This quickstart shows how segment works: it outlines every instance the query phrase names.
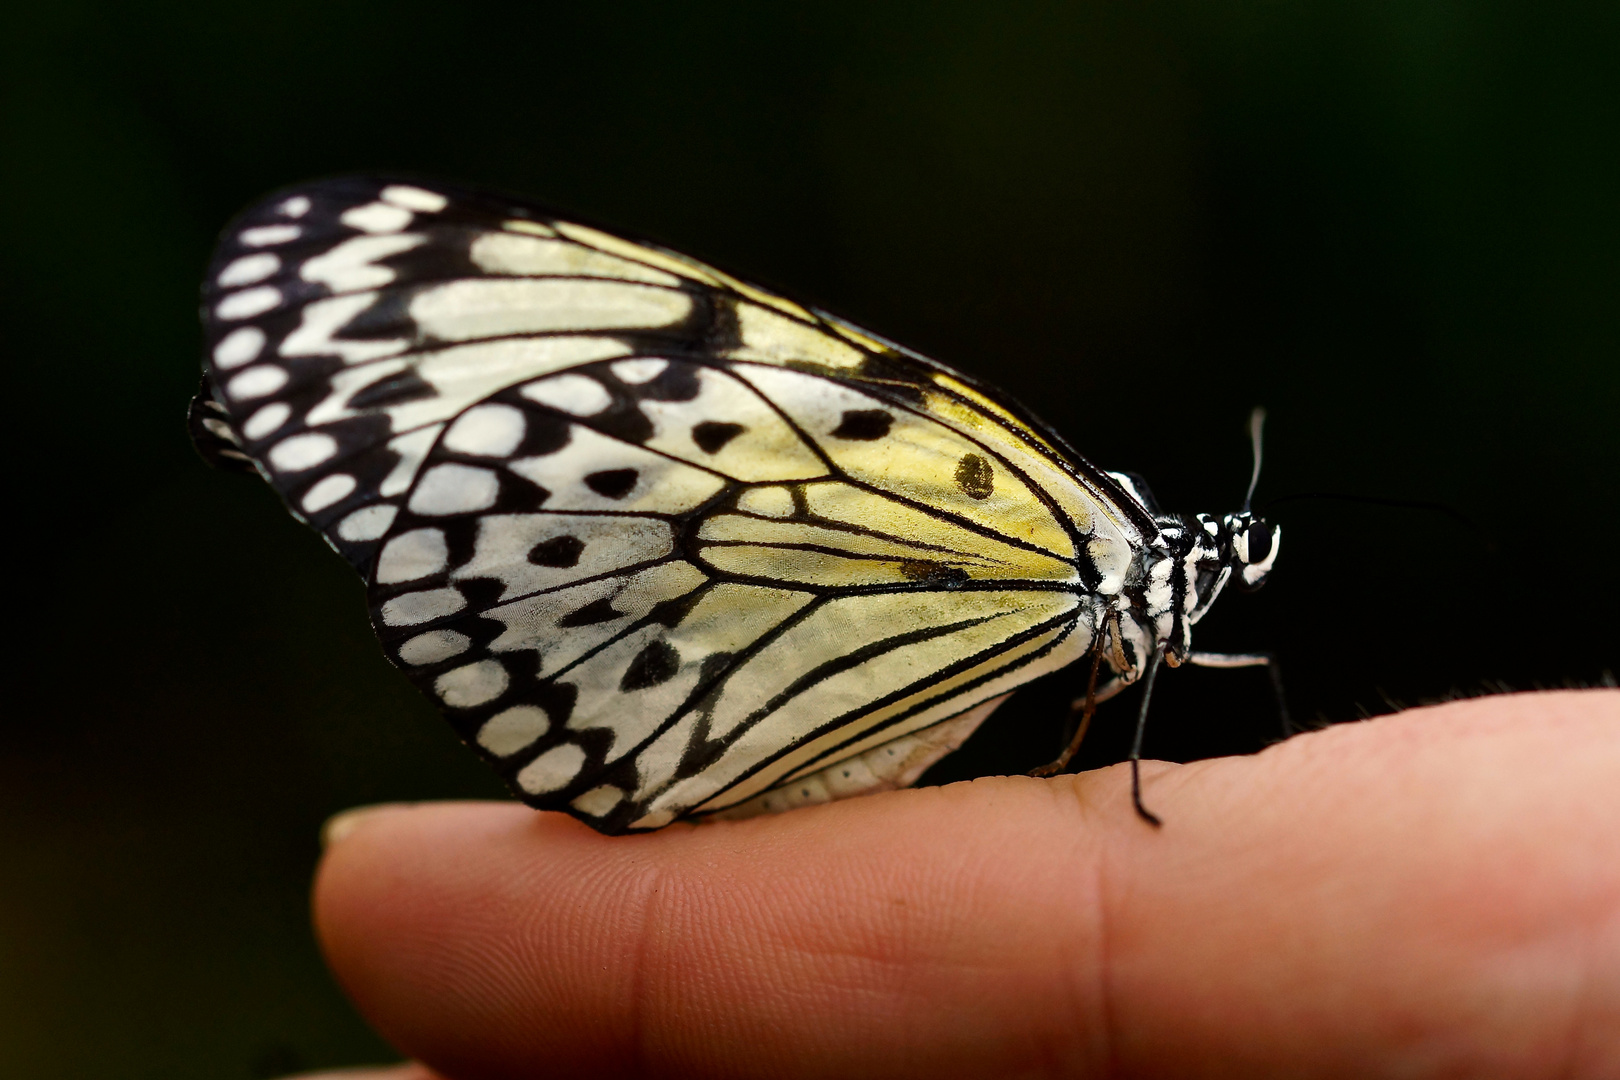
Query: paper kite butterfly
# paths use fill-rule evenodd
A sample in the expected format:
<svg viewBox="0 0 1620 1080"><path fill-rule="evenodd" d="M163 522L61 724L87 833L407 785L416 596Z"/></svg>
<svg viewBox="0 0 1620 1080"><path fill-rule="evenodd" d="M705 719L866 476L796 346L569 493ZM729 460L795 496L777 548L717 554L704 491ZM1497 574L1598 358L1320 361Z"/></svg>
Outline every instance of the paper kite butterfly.
<svg viewBox="0 0 1620 1080"><path fill-rule="evenodd" d="M227 230L205 281L206 364L190 428L215 463L253 468L367 580L372 621L386 651L526 803L570 813L605 833L652 829L687 815L739 816L907 785L964 739L1013 688L1086 656L1111 670L1095 701L1167 664L1259 662L1191 653L1188 633L1231 576L1257 587L1277 554L1278 531L1244 511L1218 518L1161 514L1138 479L1097 469L1000 392L868 332L658 246L624 239L514 200L437 185L347 178L295 187L252 208Z"/></svg>

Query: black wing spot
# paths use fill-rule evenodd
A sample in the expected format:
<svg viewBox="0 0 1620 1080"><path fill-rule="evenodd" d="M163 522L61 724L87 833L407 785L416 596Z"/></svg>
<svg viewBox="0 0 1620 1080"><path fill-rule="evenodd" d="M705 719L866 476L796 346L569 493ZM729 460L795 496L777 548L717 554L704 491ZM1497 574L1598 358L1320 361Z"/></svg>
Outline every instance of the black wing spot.
<svg viewBox="0 0 1620 1080"><path fill-rule="evenodd" d="M672 628L679 625L684 619L697 605L704 595L704 590L696 589L686 595L657 603L648 614L648 620Z"/></svg>
<svg viewBox="0 0 1620 1080"><path fill-rule="evenodd" d="M571 535L562 535L547 540L535 545L528 554L528 561L535 565L560 568L570 568L576 566L585 545L583 541Z"/></svg>
<svg viewBox="0 0 1620 1080"><path fill-rule="evenodd" d="M498 603L506 588L501 580L493 578L473 578L465 580L458 581L454 587L461 592L469 608L475 611L493 606ZM452 545L453 558L458 543L456 538L458 530L451 529L448 534Z"/></svg>
<svg viewBox="0 0 1620 1080"><path fill-rule="evenodd" d="M978 454L968 453L961 458L955 473L956 483L963 493L976 500L983 500L993 493L994 471L989 461Z"/></svg>
<svg viewBox="0 0 1620 1080"><path fill-rule="evenodd" d="M625 617L623 613L619 612L613 608L609 598L601 598L590 603L559 619L556 624L558 628L574 628L588 626L611 621Z"/></svg>
<svg viewBox="0 0 1620 1080"><path fill-rule="evenodd" d="M606 498L617 500L626 497L635 486L638 475L638 470L627 468L601 471L589 474L584 477L584 482L592 491Z"/></svg>
<svg viewBox="0 0 1620 1080"><path fill-rule="evenodd" d="M562 727L571 716L578 694L578 688L572 684L552 681L541 684L532 691L531 701L542 708L556 729Z"/></svg>
<svg viewBox="0 0 1620 1080"><path fill-rule="evenodd" d="M676 674L680 666L680 655L676 649L661 639L650 643L631 661L620 682L620 690L627 692L649 688L666 682Z"/></svg>
<svg viewBox="0 0 1620 1080"><path fill-rule="evenodd" d="M695 400L702 388L698 375L698 365L676 361L670 363L658 376L644 384L627 387L631 394L638 399L649 399L661 401L680 402Z"/></svg>
<svg viewBox="0 0 1620 1080"><path fill-rule="evenodd" d="M527 421L524 440L511 457L544 456L557 452L569 444L572 432L570 422L562 417L533 408L530 402L518 400L513 402L523 409Z"/></svg>
<svg viewBox="0 0 1620 1080"><path fill-rule="evenodd" d="M700 666L699 679L700 684L705 684L725 673L730 667L735 655L730 652L715 652L704 658Z"/></svg>
<svg viewBox="0 0 1620 1080"><path fill-rule="evenodd" d="M848 410L843 412L840 425L830 433L833 437L862 441L872 441L885 437L889 432L894 420L892 415L882 410Z"/></svg>
<svg viewBox="0 0 1620 1080"><path fill-rule="evenodd" d="M439 396L438 390L414 371L407 371L397 376L379 381L356 392L349 397L346 407L354 411L384 408Z"/></svg>
<svg viewBox="0 0 1620 1080"><path fill-rule="evenodd" d="M704 421L694 426L691 433L694 443L707 454L715 454L734 438L746 430L744 425L726 422Z"/></svg>

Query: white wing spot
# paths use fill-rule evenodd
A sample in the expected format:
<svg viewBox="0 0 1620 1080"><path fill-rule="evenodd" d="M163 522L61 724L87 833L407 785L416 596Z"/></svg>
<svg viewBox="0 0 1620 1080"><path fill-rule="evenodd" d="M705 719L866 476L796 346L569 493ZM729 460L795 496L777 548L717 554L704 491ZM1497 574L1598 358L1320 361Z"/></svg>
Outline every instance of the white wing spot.
<svg viewBox="0 0 1620 1080"><path fill-rule="evenodd" d="M415 294L407 308L421 331L447 341L485 340L507 335L576 330L600 334L619 329L664 327L677 323L691 315L693 298L679 290L615 280L567 278L473 278L460 278Z"/></svg>
<svg viewBox="0 0 1620 1080"><path fill-rule="evenodd" d="M515 235L509 232L487 232L478 236L469 247L468 254L474 265L493 275L594 277L655 284L674 287L682 284L679 277L637 262L562 240L551 241Z"/></svg>
<svg viewBox="0 0 1620 1080"><path fill-rule="evenodd" d="M442 629L429 631L412 638L399 647L398 654L402 662L415 666L437 663L465 652L471 646L471 638L454 630Z"/></svg>
<svg viewBox="0 0 1620 1080"><path fill-rule="evenodd" d="M392 626L403 626L416 625L459 612L467 606L464 596L456 588L441 588L404 594L387 601L380 611L385 624Z"/></svg>
<svg viewBox="0 0 1620 1080"><path fill-rule="evenodd" d="M292 197L281 203L278 208L282 215L293 218L302 217L311 207L311 200L305 196L300 195Z"/></svg>
<svg viewBox="0 0 1620 1080"><path fill-rule="evenodd" d="M235 320L253 317L272 310L281 303L282 293L273 286L260 286L231 294L222 299L215 309L215 316L222 320Z"/></svg>
<svg viewBox="0 0 1620 1080"><path fill-rule="evenodd" d="M499 404L487 404L470 409L452 424L444 438L444 445L452 450L470 455L501 457L509 456L522 442L526 429L526 422L521 410L512 406Z"/></svg>
<svg viewBox="0 0 1620 1080"><path fill-rule="evenodd" d="M586 792L569 803L573 808L588 816L599 817L606 815L624 799L626 793L619 788L609 785L601 785Z"/></svg>
<svg viewBox="0 0 1620 1080"><path fill-rule="evenodd" d="M586 376L575 374L569 374L528 384L519 390L523 396L538 403L550 406L580 417L587 417L599 414L611 405L612 397L600 383Z"/></svg>
<svg viewBox="0 0 1620 1080"><path fill-rule="evenodd" d="M257 440L265 437L280 429L291 415L290 407L284 402L274 402L259 409L243 424L242 432L249 440Z"/></svg>
<svg viewBox="0 0 1620 1080"><path fill-rule="evenodd" d="M362 340L340 340L334 336L377 299L375 291L322 299L303 308L300 325L281 342L278 352L285 357L334 354L350 365L388 356L403 351L409 343L404 339Z"/></svg>
<svg viewBox="0 0 1620 1080"><path fill-rule="evenodd" d="M382 190L381 197L384 201L409 210L430 213L442 211L448 204L448 200L445 196L413 186L399 185L391 185Z"/></svg>
<svg viewBox="0 0 1620 1080"><path fill-rule="evenodd" d="M298 271L302 280L325 285L335 293L372 289L386 285L395 280L397 273L390 267L377 265L379 260L426 244L426 237L417 234L354 237L307 261Z"/></svg>
<svg viewBox="0 0 1620 1080"><path fill-rule="evenodd" d="M399 232L411 222L413 215L410 211L401 207L379 202L373 202L346 211L339 217L340 223L364 232L375 234Z"/></svg>
<svg viewBox="0 0 1620 1080"><path fill-rule="evenodd" d="M229 264L222 270L216 280L220 287L234 287L251 284L261 281L275 273L280 267L280 259L272 253L262 252L240 257Z"/></svg>
<svg viewBox="0 0 1620 1080"><path fill-rule="evenodd" d="M350 495L357 487L357 480L351 475L339 473L327 476L312 487L304 496L300 505L306 513L315 513L334 505Z"/></svg>
<svg viewBox="0 0 1620 1080"><path fill-rule="evenodd" d="M448 547L444 533L439 529L425 528L410 531L395 537L385 546L378 560L376 580L379 584L395 584L419 579L442 571L448 563Z"/></svg>
<svg viewBox="0 0 1620 1080"><path fill-rule="evenodd" d="M435 691L446 705L455 708L471 708L488 703L501 695L509 685L509 677L503 665L495 659L485 659L444 673L435 682Z"/></svg>
<svg viewBox="0 0 1620 1080"><path fill-rule="evenodd" d="M507 709L486 721L477 734L477 743L491 754L502 757L509 756L528 746L547 732L550 726L549 716L540 708L532 705L518 705Z"/></svg>
<svg viewBox="0 0 1620 1080"><path fill-rule="evenodd" d="M338 525L336 530L340 538L352 542L365 542L378 539L385 534L397 515L398 508L390 504L375 504L355 511L344 518Z"/></svg>
<svg viewBox="0 0 1620 1080"><path fill-rule="evenodd" d="M286 473L306 470L331 459L338 451L338 442L327 434L311 433L291 437L280 442L269 451L268 458L273 467L280 472Z"/></svg>
<svg viewBox="0 0 1620 1080"><path fill-rule="evenodd" d="M585 761L586 756L584 750L576 744L566 743L555 747L538 757L518 773L516 779L523 790L533 795L545 794L566 786L579 772Z"/></svg>
<svg viewBox="0 0 1620 1080"><path fill-rule="evenodd" d="M282 368L272 365L261 365L247 370L233 378L227 386L227 392L233 399L246 400L266 396L282 388L288 381L288 373Z"/></svg>
<svg viewBox="0 0 1620 1080"><path fill-rule="evenodd" d="M389 441L388 448L399 456L399 460L379 487L379 493L388 498L408 490L427 454L434 444L444 425L435 424L397 437Z"/></svg>
<svg viewBox="0 0 1620 1080"><path fill-rule="evenodd" d="M286 224L253 227L245 230L237 237L241 243L248 246L258 247L278 245L297 239L301 234L300 226Z"/></svg>
<svg viewBox="0 0 1620 1080"><path fill-rule="evenodd" d="M216 366L223 370L230 370L248 363L257 358L266 342L265 334L258 327L244 326L234 330L219 341L214 348L213 357Z"/></svg>
<svg viewBox="0 0 1620 1080"><path fill-rule="evenodd" d="M668 361L654 358L641 358L618 362L610 366L613 374L622 381L631 384L643 384L656 378L668 368Z"/></svg>
<svg viewBox="0 0 1620 1080"><path fill-rule="evenodd" d="M494 471L455 464L442 464L430 469L421 479L408 504L413 513L428 516L440 516L487 509L495 503L499 490L499 480Z"/></svg>

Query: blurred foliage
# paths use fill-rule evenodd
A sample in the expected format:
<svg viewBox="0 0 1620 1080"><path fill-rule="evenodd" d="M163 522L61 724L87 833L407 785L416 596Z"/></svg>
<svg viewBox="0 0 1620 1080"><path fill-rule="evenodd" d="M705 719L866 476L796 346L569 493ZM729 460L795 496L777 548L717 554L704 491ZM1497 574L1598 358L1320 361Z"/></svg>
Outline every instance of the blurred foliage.
<svg viewBox="0 0 1620 1080"><path fill-rule="evenodd" d="M512 6L286 0L273 6L64 0L11 7L0 51L0 306L7 361L12 609L20 621L22 705L5 710L0 776L0 1062L16 1077L251 1077L388 1056L324 974L304 913L319 821L366 800L497 795L496 786L379 655L352 574L254 483L208 472L186 446L182 413L196 377L195 287L214 235L232 212L271 187L321 174L387 169L503 187L666 242L815 301L1007 388L1103 465L1142 471L1170 507L1232 509L1248 476L1243 419L1257 401L1273 415L1261 498L1314 489L1446 501L1481 525L1481 537L1438 515L1324 502L1278 507L1287 534L1272 586L1253 598L1227 597L1199 631L1202 648L1279 648L1296 713L1321 722L1484 687L1596 679L1615 659L1620 303L1620 6L1552 0L1236 0L1232 3L650 3ZM1263 675L1183 671L1161 681L1149 750L1171 759L1253 750L1267 738L1269 700ZM1024 769L1051 754L1076 673L1032 687L935 778ZM1123 753L1129 703L1102 713L1088 762Z"/></svg>

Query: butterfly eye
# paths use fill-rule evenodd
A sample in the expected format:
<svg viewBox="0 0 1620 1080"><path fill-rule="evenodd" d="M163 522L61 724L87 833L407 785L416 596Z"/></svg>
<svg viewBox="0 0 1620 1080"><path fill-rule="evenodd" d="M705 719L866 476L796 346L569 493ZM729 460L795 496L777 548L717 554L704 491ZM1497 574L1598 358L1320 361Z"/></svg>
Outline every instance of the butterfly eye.
<svg viewBox="0 0 1620 1080"><path fill-rule="evenodd" d="M1245 561L1251 564L1260 564L1265 562L1271 551L1272 545L1272 530L1263 521L1253 521L1246 530L1246 541L1247 553Z"/></svg>

